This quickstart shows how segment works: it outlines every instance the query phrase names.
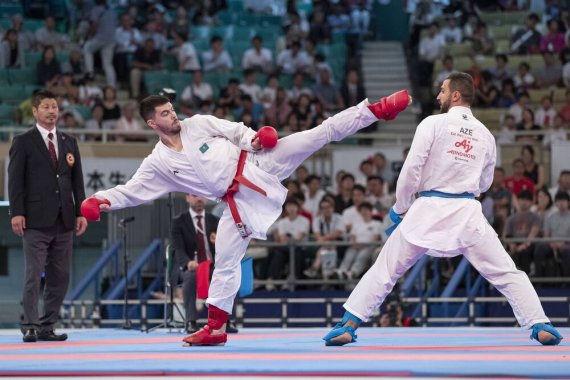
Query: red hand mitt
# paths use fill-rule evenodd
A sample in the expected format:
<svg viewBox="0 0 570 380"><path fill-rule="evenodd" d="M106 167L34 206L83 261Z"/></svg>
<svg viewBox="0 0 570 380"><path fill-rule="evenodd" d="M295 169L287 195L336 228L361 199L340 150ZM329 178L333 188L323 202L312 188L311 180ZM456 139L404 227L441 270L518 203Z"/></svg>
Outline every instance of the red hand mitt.
<svg viewBox="0 0 570 380"><path fill-rule="evenodd" d="M261 128L260 128L257 134L258 139L259 138L261 145L265 148L272 148L276 146L278 141L278 136L276 131L273 127L269 126L265 126Z"/></svg>
<svg viewBox="0 0 570 380"><path fill-rule="evenodd" d="M99 199L95 197L89 197L82 202L81 207L81 214L89 221L100 221L100 205L103 204L111 205L110 201L106 199Z"/></svg>

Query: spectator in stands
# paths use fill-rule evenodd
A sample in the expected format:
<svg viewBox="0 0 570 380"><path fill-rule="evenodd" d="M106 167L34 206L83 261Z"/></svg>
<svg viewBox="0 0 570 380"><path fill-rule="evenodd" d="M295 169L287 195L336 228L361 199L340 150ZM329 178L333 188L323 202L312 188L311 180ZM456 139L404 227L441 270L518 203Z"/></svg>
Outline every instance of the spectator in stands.
<svg viewBox="0 0 570 380"><path fill-rule="evenodd" d="M231 71L233 67L232 59L227 50L225 50L222 38L218 36L213 36L210 41L210 50L206 51L202 53L202 60L203 64L204 72L214 72L221 73Z"/></svg>
<svg viewBox="0 0 570 380"><path fill-rule="evenodd" d="M178 34L188 34L191 28L190 21L186 7L182 5L178 5L176 9L176 14L174 20L170 23L168 35L172 37Z"/></svg>
<svg viewBox="0 0 570 380"><path fill-rule="evenodd" d="M353 227L363 222L362 215L359 213L358 208L365 200L366 189L363 185L355 184L352 190L352 205L347 208L342 212L342 216L344 227L346 233L350 233Z"/></svg>
<svg viewBox="0 0 570 380"><path fill-rule="evenodd" d="M101 88L95 83L95 79L93 73L87 73L84 78L83 84L79 86L79 99L80 103L86 106L92 107L95 103L100 101L103 97L103 92Z"/></svg>
<svg viewBox="0 0 570 380"><path fill-rule="evenodd" d="M557 186L552 187L549 191L552 197L553 197L560 191L568 193L570 196L570 170L566 169L560 172L557 184Z"/></svg>
<svg viewBox="0 0 570 380"><path fill-rule="evenodd" d="M488 30L487 26L484 22L478 21L477 26L473 35L471 39L472 48L475 55L492 55L495 49L495 43L493 38L490 34Z"/></svg>
<svg viewBox="0 0 570 380"><path fill-rule="evenodd" d="M523 118L521 123L517 124L517 131L527 132L536 131L540 131L543 129L535 123L535 119L534 112L529 108L525 108L523 111ZM530 143L535 142L542 141L544 135L540 134L529 134L517 136L516 142L526 142Z"/></svg>
<svg viewBox="0 0 570 380"><path fill-rule="evenodd" d="M536 27L539 22L538 14L532 13L527 18L527 24L525 29L520 29L515 32L511 39L511 52L515 54L537 54L540 50L541 34L536 29Z"/></svg>
<svg viewBox="0 0 570 380"><path fill-rule="evenodd" d="M546 218L556 211L553 206L554 204L553 199L550 194L547 187L543 186L537 191L535 204L532 205L530 211L538 215L540 219L540 228L539 237L544 237L544 230L545 222Z"/></svg>
<svg viewBox="0 0 570 380"><path fill-rule="evenodd" d="M60 65L55 56L55 50L50 46L46 46L43 51L41 60L37 63L36 67L37 73L37 83L50 91L56 85L59 80L59 77L61 73L61 69Z"/></svg>
<svg viewBox="0 0 570 380"><path fill-rule="evenodd" d="M147 141L147 137L139 132L145 131L145 127L143 123L136 115L137 107L136 103L132 101L128 101L123 104L121 116L116 125L115 129L123 133L117 136L117 141L122 142L143 142Z"/></svg>
<svg viewBox="0 0 570 380"><path fill-rule="evenodd" d="M560 62L564 65L568 62L570 62L570 27L567 31L565 39L566 43L564 47L560 52L559 54L559 58ZM570 20L570 15L569 18Z"/></svg>
<svg viewBox="0 0 570 380"><path fill-rule="evenodd" d="M570 86L569 86L565 93L565 103L559 111L559 113L563 118L566 122L570 122Z"/></svg>
<svg viewBox="0 0 570 380"><path fill-rule="evenodd" d="M139 30L134 27L134 20L131 15L125 12L120 16L120 25L115 32L115 68L119 82L127 83L128 81L130 65L129 63L129 59L136 51L142 43L142 38Z"/></svg>
<svg viewBox="0 0 570 380"><path fill-rule="evenodd" d="M242 68L245 70L251 69L259 72L270 73L273 71L273 56L272 52L268 49L263 47L263 38L259 35L257 35L252 38L251 42L253 47L245 51L242 58Z"/></svg>
<svg viewBox="0 0 570 380"><path fill-rule="evenodd" d="M526 62L521 62L518 67L518 71L513 78L514 84L518 92L525 91L535 86L535 80L534 76L530 72L530 65Z"/></svg>
<svg viewBox="0 0 570 380"><path fill-rule="evenodd" d="M523 160L525 167L524 176L530 179L534 184L536 189L542 188L545 184L545 171L543 166L539 164L535 161L535 153L534 148L530 145L524 145L521 149L521 159Z"/></svg>
<svg viewBox="0 0 570 380"><path fill-rule="evenodd" d="M495 54L495 60L496 64L488 70L492 77L493 84L499 89L501 89L502 82L507 79L511 79L513 76L512 72L508 66L508 59L507 55L503 54Z"/></svg>
<svg viewBox="0 0 570 380"><path fill-rule="evenodd" d="M152 20L148 20L144 25L143 29L141 31L141 37L143 44L149 38L153 39L155 48L162 53L166 52L168 43L166 36L158 31L158 27L156 22ZM187 36L186 32L183 36ZM177 36L174 36L175 41Z"/></svg>
<svg viewBox="0 0 570 380"><path fill-rule="evenodd" d="M344 228L343 218L339 214L334 212L334 203L324 197L319 204L319 212L317 217L313 219L312 225L312 229L316 242L330 242L342 240L342 236ZM337 260L338 256L337 247L333 246L322 246L317 249L314 262L302 273L309 278L316 278L322 269L323 278L327 278L337 267Z"/></svg>
<svg viewBox="0 0 570 380"><path fill-rule="evenodd" d="M306 72L309 70L312 63L309 57L305 51L301 50L301 45L299 41L294 41L289 49L282 51L277 57L277 66L279 71L286 74L293 74L296 72Z"/></svg>
<svg viewBox="0 0 570 380"><path fill-rule="evenodd" d="M86 131L99 131L104 129L103 124L103 118L104 112L103 107L99 102L92 107L91 112L91 118L86 121L85 126ZM86 140L91 141L101 141L101 136L97 134L97 135L91 134L93 135L86 135Z"/></svg>
<svg viewBox="0 0 570 380"><path fill-rule="evenodd" d="M71 73L62 73L59 77L59 79L56 84L52 88L52 92L58 97L64 97L64 106L68 106L79 103L79 87L73 83L73 78Z"/></svg>
<svg viewBox="0 0 570 380"><path fill-rule="evenodd" d="M19 46L26 51L31 51L35 50L35 37L33 32L26 30L24 23L24 17L20 14L15 14L10 18L11 24L10 29L14 29L17 33Z"/></svg>
<svg viewBox="0 0 570 380"><path fill-rule="evenodd" d="M492 74L487 71L483 71L481 74L480 86L475 89L476 95L476 102L477 106L484 108L497 107L499 95L499 91L493 83L493 78Z"/></svg>
<svg viewBox="0 0 570 380"><path fill-rule="evenodd" d="M379 215L383 219L388 214L389 210L395 202L395 196L391 194L385 192L386 187L383 178L379 176L369 176L367 182L367 196L366 200L373 206L374 213Z"/></svg>
<svg viewBox="0 0 570 380"><path fill-rule="evenodd" d="M366 185L368 178L374 175L375 175L375 169L374 164L371 158L365 158L359 165L359 170L360 174L358 176L355 182L362 185Z"/></svg>
<svg viewBox="0 0 570 380"><path fill-rule="evenodd" d="M444 80L452 73L456 71L453 66L454 62L452 55L447 55L442 59L443 68L440 72L436 74L435 79L433 83L433 91L434 95L439 93Z"/></svg>
<svg viewBox="0 0 570 380"><path fill-rule="evenodd" d="M110 86L105 86L103 90L103 95L102 104L104 112L103 115L103 122L110 121L114 124L121 118L121 109L117 102L117 98L116 89Z"/></svg>
<svg viewBox="0 0 570 380"><path fill-rule="evenodd" d="M445 44L445 42L442 36L439 32L439 25L434 21L429 27L428 35L424 36L420 41L419 48L419 61L418 66L419 82L420 86L427 87L431 86L434 66L435 61L441 58Z"/></svg>
<svg viewBox="0 0 570 380"><path fill-rule="evenodd" d="M341 214L348 208L353 205L352 200L352 191L355 185L355 179L353 175L347 172L341 179L340 186L340 190L338 194L334 197L335 201L335 212Z"/></svg>
<svg viewBox="0 0 570 380"><path fill-rule="evenodd" d="M107 6L107 0L95 0L95 5L92 9L89 16L90 26L88 34L88 38L83 47L83 52L87 72L94 72L94 54L100 51L102 65L106 76L107 84L116 87L116 75L113 63L113 56L115 44L116 18L114 11Z"/></svg>
<svg viewBox="0 0 570 380"><path fill-rule="evenodd" d="M346 107L354 106L366 98L366 92L361 80L358 70L354 69L351 69L347 72L345 80L342 85L341 89L341 93L344 103Z"/></svg>
<svg viewBox="0 0 570 380"><path fill-rule="evenodd" d="M501 89L497 103L497 106L501 108L509 108L517 102L515 93L515 89L513 80L509 78L502 81Z"/></svg>
<svg viewBox="0 0 570 380"><path fill-rule="evenodd" d="M331 181L329 185L326 189L327 193L331 194L334 196L338 195L340 191L342 177L347 173L345 170L341 169L337 170L334 176L334 182Z"/></svg>
<svg viewBox="0 0 570 380"><path fill-rule="evenodd" d="M72 129L77 129L81 128L81 126L79 122L75 117L74 113L73 112L69 110L64 112L61 119L58 123L57 128L61 128L67 131L64 132L71 134L79 140L82 140L81 135L76 133L72 133L67 130Z"/></svg>
<svg viewBox="0 0 570 380"><path fill-rule="evenodd" d="M269 108L275 101L277 90L279 86L279 80L278 76L274 74L269 74L266 81L266 85L261 91L261 102L265 109Z"/></svg>
<svg viewBox="0 0 570 380"><path fill-rule="evenodd" d="M516 123L518 124L522 122L524 110L528 108L530 100L530 96L527 91L523 91L518 94L517 102L511 106L507 112L507 114L513 116Z"/></svg>
<svg viewBox="0 0 570 380"><path fill-rule="evenodd" d="M515 143L516 135L516 124L514 116L511 114L506 114L504 117L503 122L501 126L499 134L497 137L497 144L501 145L504 144L511 144Z"/></svg>
<svg viewBox="0 0 570 380"><path fill-rule="evenodd" d="M230 78L226 87L221 90L220 93L219 104L230 109L237 109L240 105L242 92L239 87L239 80L235 78ZM265 123L271 125L277 128L277 124Z"/></svg>
<svg viewBox="0 0 570 380"><path fill-rule="evenodd" d="M360 51L362 47L362 42L368 32L370 23L370 13L372 9L372 2L368 0L354 0L350 2L349 7L351 24L351 28L349 30L349 34L357 35L357 51Z"/></svg>
<svg viewBox="0 0 570 380"><path fill-rule="evenodd" d="M446 15L446 24L441 30L441 34L444 40L448 44L458 44L462 42L462 29L457 25L457 21L455 15Z"/></svg>
<svg viewBox="0 0 570 380"><path fill-rule="evenodd" d="M541 107L535 111L535 124L536 124L545 129L549 129L553 127L554 123L554 119L557 113L555 109L552 106L552 99L550 95L544 95L541 101Z"/></svg>
<svg viewBox="0 0 570 380"><path fill-rule="evenodd" d="M486 197L492 199L493 203L493 218L492 225L497 234L502 235L507 217L510 215L511 211L513 196L511 192L504 186L505 170L501 167L495 167L493 181L491 187L486 193Z"/></svg>
<svg viewBox="0 0 570 380"><path fill-rule="evenodd" d="M284 217L279 220L275 223L275 241L286 245L292 241L297 242L305 241L308 237L310 226L308 219L299 215L299 206L297 200L290 198L284 202ZM273 284L272 280L280 279L282 275L282 271L285 266L286 259L289 254L289 246L276 248L269 256L268 262L266 290L270 291L275 289L275 285ZM290 270L301 270L305 252L298 247L295 252L296 254L296 262L297 268L290 268Z"/></svg>
<svg viewBox="0 0 570 380"><path fill-rule="evenodd" d="M130 75L131 97L137 99L141 97L141 85L144 72L158 70L162 67L161 58L161 52L155 48L155 41L151 38L147 38L144 43L144 45L137 50L134 55Z"/></svg>
<svg viewBox="0 0 570 380"><path fill-rule="evenodd" d="M466 22L462 23L464 25L462 31L463 37L465 41L473 41L475 37L475 35L479 27L480 20L476 14L470 14L467 19Z"/></svg>
<svg viewBox="0 0 570 380"><path fill-rule="evenodd" d="M243 82L238 86L243 93L248 94L255 103L262 103L262 91L261 87L257 83L257 75L255 70L251 69L246 69L248 70L244 70L244 77Z"/></svg>
<svg viewBox="0 0 570 380"><path fill-rule="evenodd" d="M82 83L86 73L86 69L82 57L81 50L77 47L72 47L69 52L69 57L67 61L62 63L61 68L63 73L70 73L73 78L73 82L77 85Z"/></svg>
<svg viewBox="0 0 570 380"><path fill-rule="evenodd" d="M570 88L570 59L565 60L564 62L563 60L562 77L563 83L566 88ZM567 39L570 41L570 37ZM569 43L570 46L570 42Z"/></svg>
<svg viewBox="0 0 570 380"><path fill-rule="evenodd" d="M208 1L199 1L198 4L198 8L194 14L192 21L192 25L207 25L211 26L215 25L217 19L216 12L224 6L217 4L222 2Z"/></svg>
<svg viewBox="0 0 570 380"><path fill-rule="evenodd" d="M310 26L308 22L303 18L300 15L295 9L290 9L285 16L283 24L289 27L289 31L296 40L302 40L306 39L310 31Z"/></svg>
<svg viewBox="0 0 570 380"><path fill-rule="evenodd" d="M320 73L320 82L315 85L313 90L316 98L319 102L324 112L333 113L337 111L345 108L344 102L337 86L331 82L331 73L327 70L325 70Z"/></svg>
<svg viewBox="0 0 570 380"><path fill-rule="evenodd" d="M266 125L270 125L278 129L282 128L287 125L287 119L292 110L287 98L287 93L285 89L280 86L277 90L275 101L270 108L266 109L264 119Z"/></svg>
<svg viewBox="0 0 570 380"><path fill-rule="evenodd" d="M302 72L297 72L293 75L292 82L292 86L288 92L289 98L292 102L296 102L301 95L305 94L310 97L314 96L312 90L304 85L304 76Z"/></svg>
<svg viewBox="0 0 570 380"><path fill-rule="evenodd" d="M66 43L68 43L69 39L65 34L59 33L55 30L56 22L54 16L49 15L44 18L44 27L39 28L35 31L35 38L36 44L38 49L42 50L48 46L52 46L57 51L63 50Z"/></svg>
<svg viewBox="0 0 570 380"><path fill-rule="evenodd" d="M381 242L382 228L382 224L378 221L373 219L373 208L371 204L367 202L363 202L358 208L362 218L363 222L353 226L348 240L353 244L347 250L337 272L338 278L345 278L349 280L359 278L368 268L372 260L372 254L376 246L364 244L363 243Z"/></svg>
<svg viewBox="0 0 570 380"><path fill-rule="evenodd" d="M321 189L321 178L316 175L310 175L305 179L305 183L308 189L305 192L305 201L304 208L312 215L314 220L318 215L319 209L319 205L322 198L325 194L325 191Z"/></svg>
<svg viewBox="0 0 570 380"><path fill-rule="evenodd" d="M540 88L557 87L561 83L562 75L562 68L560 63L556 62L552 53L547 51L543 53L544 67L543 67L537 71L535 76L537 84Z"/></svg>
<svg viewBox="0 0 570 380"><path fill-rule="evenodd" d="M547 24L548 28L548 32L541 37L540 46L540 51L545 52L547 51L556 54L560 52L565 46L564 33L559 30L559 25L558 20L554 19L550 19Z"/></svg>
<svg viewBox="0 0 570 380"><path fill-rule="evenodd" d="M388 183L392 180L393 174L387 162L386 156L381 152L376 152L372 158L375 169L375 175L382 177L385 181L384 182L385 192L388 193Z"/></svg>
<svg viewBox="0 0 570 380"><path fill-rule="evenodd" d="M526 190L530 192L532 196L535 192L535 187L534 182L525 175L525 164L522 158L516 158L513 162L512 167L513 169L512 176L506 177L504 181L505 188L513 194L518 197L521 192Z"/></svg>
<svg viewBox="0 0 570 380"><path fill-rule="evenodd" d="M25 63L25 49L21 45L19 41L17 31L13 29L9 29L5 34L3 39L0 45L0 68L19 68L24 67Z"/></svg>
<svg viewBox="0 0 570 380"><path fill-rule="evenodd" d="M235 115L236 119L240 120L244 114L250 115L251 121L246 125L255 130L262 126L261 123L263 119L263 114L264 110L261 104L253 101L252 97L248 93L243 93L241 97L240 106L235 111Z"/></svg>
<svg viewBox="0 0 570 380"><path fill-rule="evenodd" d="M533 201L532 191L524 190L517 195L517 202L519 209L507 219L503 236L505 238L510 238L527 239L521 243L508 243L508 251L518 268L529 274L534 248L533 240L538 236L540 229L540 217L530 211Z"/></svg>
<svg viewBox="0 0 570 380"><path fill-rule="evenodd" d="M186 86L182 92L180 99L180 103L184 113L187 114L192 114L191 110L198 108L203 101L212 101L213 97L213 90L210 84L203 81L203 74L201 70L195 70L191 76L191 83Z"/></svg>
<svg viewBox="0 0 570 380"><path fill-rule="evenodd" d="M331 27L327 24L325 12L321 9L318 8L314 10L311 16L310 23L310 27L309 38L319 43L329 43L331 39Z"/></svg>
<svg viewBox="0 0 570 380"><path fill-rule="evenodd" d="M554 126L545 137L543 141L543 145L547 146L552 144L558 142L568 141L569 139L570 129L569 131L570 122L565 121L561 114L557 114L554 119Z"/></svg>
<svg viewBox="0 0 570 380"><path fill-rule="evenodd" d="M341 33L347 33L350 27L351 20L344 6L340 1L331 5L330 12L327 17L327 24L330 26L332 33L340 32Z"/></svg>
<svg viewBox="0 0 570 380"><path fill-rule="evenodd" d="M314 112L312 108L312 103L311 99L308 95L304 94L299 97L297 102L294 104L292 114L294 114L297 119L299 123L300 130L306 130L311 128L313 124L313 120Z"/></svg>
<svg viewBox="0 0 570 380"><path fill-rule="evenodd" d="M297 182L297 190L293 191L291 196L296 200L299 206L300 212L299 210L299 215L305 218L309 221L310 225L312 225L313 217L311 213L307 211L304 207L305 201L305 196L303 192L300 189L299 185L297 181L294 182Z"/></svg>
<svg viewBox="0 0 570 380"><path fill-rule="evenodd" d="M558 272L555 266L555 262L560 262L561 276L570 276L570 242L566 241L553 241L555 242L541 243L537 244L534 252L535 256L536 273L536 277L555 276ZM565 192L558 192L555 197L556 211L546 218L544 228L544 236L552 238L563 238L567 239L570 235L570 214L569 210L570 202L570 196Z"/></svg>
<svg viewBox="0 0 570 380"><path fill-rule="evenodd" d="M178 71L185 72L192 72L200 70L200 61L196 50L194 46L188 39L187 34L176 34L174 37L175 46L171 53L176 55L178 66Z"/></svg>

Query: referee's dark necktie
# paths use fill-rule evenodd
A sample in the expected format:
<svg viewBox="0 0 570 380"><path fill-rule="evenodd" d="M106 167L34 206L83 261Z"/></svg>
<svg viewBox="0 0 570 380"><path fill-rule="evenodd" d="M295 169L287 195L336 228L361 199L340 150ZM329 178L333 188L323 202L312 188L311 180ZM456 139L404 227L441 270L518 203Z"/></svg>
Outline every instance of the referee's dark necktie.
<svg viewBox="0 0 570 380"><path fill-rule="evenodd" d="M51 159L53 164L56 169L57 167L57 156L54 143L53 140L54 135L50 132L48 135L48 148Z"/></svg>
<svg viewBox="0 0 570 380"><path fill-rule="evenodd" d="M197 258L198 262L202 262L206 260L207 260L206 250L203 231L204 232L202 221L202 215L196 215L196 223L197 229L196 233L197 243Z"/></svg>

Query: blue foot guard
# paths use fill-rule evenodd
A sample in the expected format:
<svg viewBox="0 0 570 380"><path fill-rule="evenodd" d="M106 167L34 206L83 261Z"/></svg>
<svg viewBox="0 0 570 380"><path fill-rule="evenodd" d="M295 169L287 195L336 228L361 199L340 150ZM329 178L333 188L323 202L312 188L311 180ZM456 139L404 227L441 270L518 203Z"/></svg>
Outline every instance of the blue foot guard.
<svg viewBox="0 0 570 380"><path fill-rule="evenodd" d="M538 341L544 345L558 345L563 338L559 332L549 323L538 323L533 325L532 332L530 338ZM546 331L556 337L546 342L540 342L538 335L540 331Z"/></svg>
<svg viewBox="0 0 570 380"><path fill-rule="evenodd" d="M355 322L358 326L362 322L359 318L350 313L351 312L346 311L341 322L336 324L334 328L323 338L326 346L341 346L345 344L350 343L356 342L357 336L355 330L353 326L348 326L344 327L344 324L348 322L349 320ZM350 342L335 342L331 340L335 338L344 334L349 333L352 338Z"/></svg>

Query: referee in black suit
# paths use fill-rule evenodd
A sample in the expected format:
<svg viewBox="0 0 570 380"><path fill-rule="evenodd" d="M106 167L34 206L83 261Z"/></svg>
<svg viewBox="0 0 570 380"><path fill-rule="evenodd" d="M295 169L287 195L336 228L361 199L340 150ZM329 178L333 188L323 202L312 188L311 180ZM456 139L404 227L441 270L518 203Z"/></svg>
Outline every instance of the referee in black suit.
<svg viewBox="0 0 570 380"><path fill-rule="evenodd" d="M87 227L87 222L80 212L80 205L85 197L80 155L76 140L71 136L56 130L59 111L55 95L48 91L42 90L35 93L32 98L32 110L37 124L24 133L15 137L9 152L8 185L12 231L22 238L25 261L25 281L23 298L24 318L21 327L24 342L47 341L62 341L68 339L66 334L57 335L54 331L54 326L58 319L59 311L68 288L74 229L77 236L83 234ZM44 308L43 315L39 317L38 304L42 274L45 273L45 287L43 293Z"/></svg>

